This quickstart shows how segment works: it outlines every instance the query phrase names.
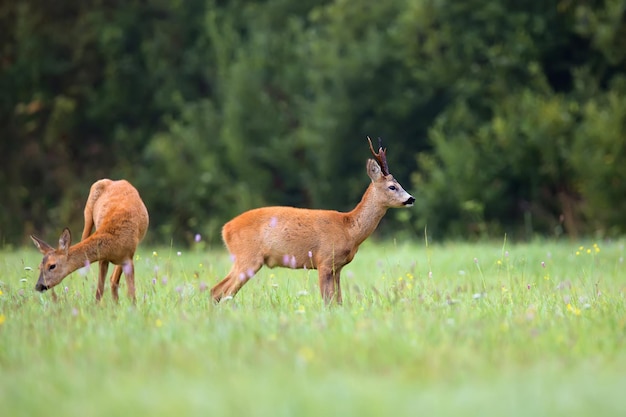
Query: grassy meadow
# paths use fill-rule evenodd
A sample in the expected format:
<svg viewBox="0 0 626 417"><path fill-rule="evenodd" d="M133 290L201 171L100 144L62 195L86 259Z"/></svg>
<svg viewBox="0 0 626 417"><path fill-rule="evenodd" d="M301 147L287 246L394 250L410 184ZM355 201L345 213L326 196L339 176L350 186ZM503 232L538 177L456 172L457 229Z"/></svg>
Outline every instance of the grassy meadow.
<svg viewBox="0 0 626 417"><path fill-rule="evenodd" d="M189 249L141 247L136 260L137 304L134 308L126 296L123 277L119 305L113 304L108 287L101 305L94 304L97 265L75 272L54 289L58 299L34 291L40 254L34 247L0 253L0 414L7 416L126 416L130 415L355 416L619 416L626 412L626 339L624 241L571 243L561 242L426 245L422 242L404 243L366 241L342 275L344 306L328 308L322 305L315 271L263 268L235 298L213 306L208 289L228 271L230 260L224 248L209 250L200 246Z"/></svg>

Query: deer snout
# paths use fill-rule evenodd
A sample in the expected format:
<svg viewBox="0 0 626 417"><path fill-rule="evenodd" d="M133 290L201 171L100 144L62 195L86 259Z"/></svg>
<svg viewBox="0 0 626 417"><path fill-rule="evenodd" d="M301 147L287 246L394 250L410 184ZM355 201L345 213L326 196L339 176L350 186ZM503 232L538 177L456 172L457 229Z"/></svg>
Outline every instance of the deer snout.
<svg viewBox="0 0 626 417"><path fill-rule="evenodd" d="M415 198L412 196L411 196L402 204L405 206L409 207L413 205L415 201Z"/></svg>
<svg viewBox="0 0 626 417"><path fill-rule="evenodd" d="M49 289L50 287L44 284L44 280L42 274L41 274L35 286L35 290L39 292L43 292Z"/></svg>

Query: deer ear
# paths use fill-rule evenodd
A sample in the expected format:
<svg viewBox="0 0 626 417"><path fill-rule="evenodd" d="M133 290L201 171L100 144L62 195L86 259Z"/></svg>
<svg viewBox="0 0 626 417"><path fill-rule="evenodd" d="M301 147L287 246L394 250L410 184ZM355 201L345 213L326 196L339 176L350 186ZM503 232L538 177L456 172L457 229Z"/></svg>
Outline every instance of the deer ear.
<svg viewBox="0 0 626 417"><path fill-rule="evenodd" d="M71 233L69 229L65 228L62 233L59 239L59 244L58 249L66 253L66 255L69 250L69 248L71 244Z"/></svg>
<svg viewBox="0 0 626 417"><path fill-rule="evenodd" d="M374 183L376 181L383 176L382 173L381 169L378 163L373 159L369 159L367 163L367 171L368 175Z"/></svg>
<svg viewBox="0 0 626 417"><path fill-rule="evenodd" d="M34 235L31 235L30 237L34 244L38 249L41 253L45 255L47 253L54 250L51 246L39 238Z"/></svg>

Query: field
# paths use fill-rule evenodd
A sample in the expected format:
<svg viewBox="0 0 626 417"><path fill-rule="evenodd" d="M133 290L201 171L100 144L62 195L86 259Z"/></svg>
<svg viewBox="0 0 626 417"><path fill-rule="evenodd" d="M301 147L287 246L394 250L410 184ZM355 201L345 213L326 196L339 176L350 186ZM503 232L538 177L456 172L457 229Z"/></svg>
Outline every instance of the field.
<svg viewBox="0 0 626 417"><path fill-rule="evenodd" d="M57 301L33 290L40 256L35 247L0 253L0 414L6 416L231 415L254 416L459 416L622 416L626 411L626 339L624 243L620 241L582 242L556 242L430 245L367 241L343 273L344 306L328 308L322 305L315 271L263 268L235 298L213 306L207 290L228 271L230 259L223 248L142 248L136 261L138 303L134 308L126 297L123 277L119 306L112 303L109 290L99 306L94 301L97 265L75 272L56 288Z"/></svg>

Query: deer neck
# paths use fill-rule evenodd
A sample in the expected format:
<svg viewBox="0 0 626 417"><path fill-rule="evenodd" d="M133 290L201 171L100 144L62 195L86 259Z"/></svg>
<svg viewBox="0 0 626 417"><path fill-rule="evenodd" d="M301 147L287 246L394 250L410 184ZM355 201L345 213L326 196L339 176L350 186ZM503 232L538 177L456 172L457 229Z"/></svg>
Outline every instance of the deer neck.
<svg viewBox="0 0 626 417"><path fill-rule="evenodd" d="M88 263L91 263L102 260L106 257L102 250L104 246L101 238L100 238L95 234L90 236L86 239L70 247L68 255L68 262L72 272L84 266Z"/></svg>
<svg viewBox="0 0 626 417"><path fill-rule="evenodd" d="M380 221L387 211L387 207L383 206L377 202L374 196L373 184L370 184L359 203L351 212L347 213L349 219L351 234L356 241L357 245L361 243L370 236L377 227Z"/></svg>

